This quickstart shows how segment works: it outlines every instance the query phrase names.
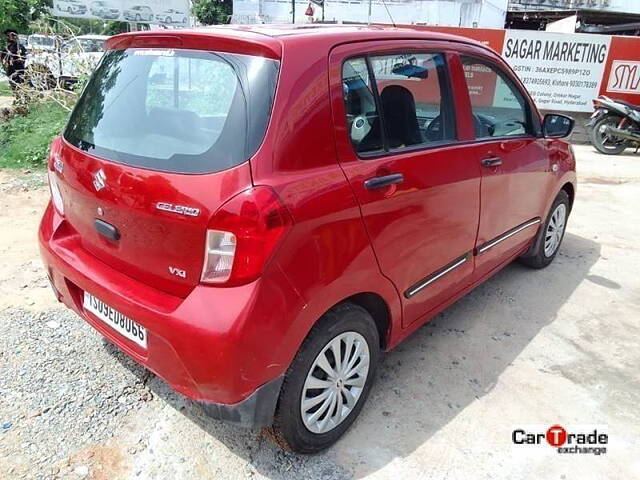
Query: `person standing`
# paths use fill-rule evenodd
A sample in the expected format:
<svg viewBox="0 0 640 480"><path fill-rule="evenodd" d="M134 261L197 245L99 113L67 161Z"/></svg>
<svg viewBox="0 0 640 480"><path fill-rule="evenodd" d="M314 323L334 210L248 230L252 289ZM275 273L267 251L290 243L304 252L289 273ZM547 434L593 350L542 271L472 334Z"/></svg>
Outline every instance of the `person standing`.
<svg viewBox="0 0 640 480"><path fill-rule="evenodd" d="M3 32L7 40L7 44L0 54L0 59L4 68L12 88L15 92L19 85L24 82L25 64L27 53L26 49L23 45L19 43L19 39L17 31L12 29L8 29Z"/></svg>

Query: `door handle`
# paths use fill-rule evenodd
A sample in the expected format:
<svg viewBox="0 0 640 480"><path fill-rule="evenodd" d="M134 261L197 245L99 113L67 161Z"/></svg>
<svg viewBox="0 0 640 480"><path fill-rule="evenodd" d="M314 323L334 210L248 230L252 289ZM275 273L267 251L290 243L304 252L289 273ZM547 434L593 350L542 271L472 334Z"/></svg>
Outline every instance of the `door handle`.
<svg viewBox="0 0 640 480"><path fill-rule="evenodd" d="M394 174L370 178L363 182L366 189L371 190L381 188L392 185L401 183L404 181L404 177L402 173L398 173Z"/></svg>
<svg viewBox="0 0 640 480"><path fill-rule="evenodd" d="M502 159L499 157L489 157L491 158L486 158L482 160L481 159L481 164L485 167L489 167L498 166L502 165Z"/></svg>

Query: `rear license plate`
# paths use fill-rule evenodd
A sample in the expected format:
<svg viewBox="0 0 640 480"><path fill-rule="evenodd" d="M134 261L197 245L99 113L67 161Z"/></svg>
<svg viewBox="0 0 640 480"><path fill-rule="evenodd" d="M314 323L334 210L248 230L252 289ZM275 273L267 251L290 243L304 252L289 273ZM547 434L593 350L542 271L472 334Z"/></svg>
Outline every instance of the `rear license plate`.
<svg viewBox="0 0 640 480"><path fill-rule="evenodd" d="M147 334L146 329L132 320L95 297L89 293L85 291L83 303L84 309L92 313L100 320L125 337L141 346L145 349L147 348Z"/></svg>

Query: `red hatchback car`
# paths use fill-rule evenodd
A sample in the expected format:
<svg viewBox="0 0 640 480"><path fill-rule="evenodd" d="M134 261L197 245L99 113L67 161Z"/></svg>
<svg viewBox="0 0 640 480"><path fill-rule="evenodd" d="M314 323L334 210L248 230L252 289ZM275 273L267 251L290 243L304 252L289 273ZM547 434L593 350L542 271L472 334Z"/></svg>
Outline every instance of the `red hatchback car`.
<svg viewBox="0 0 640 480"><path fill-rule="evenodd" d="M522 84L498 54L474 41L443 34L393 28L236 26L232 28L130 33L108 39L106 52L78 102L63 133L52 142L48 166L52 200L45 211L39 234L42 256L57 297L124 352L168 382L177 391L201 403L213 417L251 427L269 426L277 441L298 452L313 452L329 446L345 432L362 408L371 387L381 352L392 348L435 315L516 258L537 269L550 264L558 250L575 195L575 162L570 146L559 138L569 134L574 121L558 114L541 117Z"/></svg>

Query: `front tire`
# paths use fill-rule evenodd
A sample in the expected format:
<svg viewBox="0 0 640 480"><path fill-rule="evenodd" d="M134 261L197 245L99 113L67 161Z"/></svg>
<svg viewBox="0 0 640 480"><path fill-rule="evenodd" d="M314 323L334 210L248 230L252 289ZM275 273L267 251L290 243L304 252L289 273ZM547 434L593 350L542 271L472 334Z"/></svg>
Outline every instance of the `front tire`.
<svg viewBox="0 0 640 480"><path fill-rule="evenodd" d="M590 132L590 139L593 146L601 153L609 155L614 155L622 153L629 145L629 142L625 140L620 140L611 136L604 131L607 126L617 127L621 121L621 117L611 115L607 115L596 122Z"/></svg>
<svg viewBox="0 0 640 480"><path fill-rule="evenodd" d="M533 244L525 255L519 258L522 263L532 268L540 269L544 268L550 264L556 256L563 239L570 210L570 200L566 191L561 190L554 201L544 223L539 230L535 240Z"/></svg>
<svg viewBox="0 0 640 480"><path fill-rule="evenodd" d="M360 306L349 303L344 303L333 308L322 317L307 336L286 374L280 394L273 425L267 431L280 446L299 453L315 453L328 447L338 440L352 424L362 409L371 388L380 354L380 340L376 325L370 314Z"/></svg>

